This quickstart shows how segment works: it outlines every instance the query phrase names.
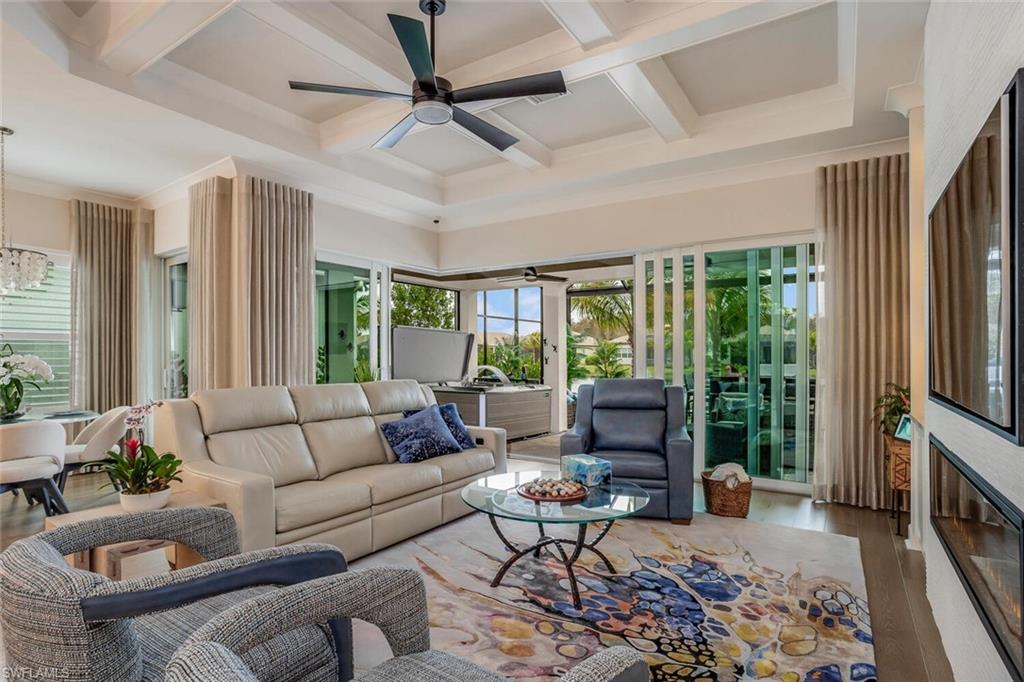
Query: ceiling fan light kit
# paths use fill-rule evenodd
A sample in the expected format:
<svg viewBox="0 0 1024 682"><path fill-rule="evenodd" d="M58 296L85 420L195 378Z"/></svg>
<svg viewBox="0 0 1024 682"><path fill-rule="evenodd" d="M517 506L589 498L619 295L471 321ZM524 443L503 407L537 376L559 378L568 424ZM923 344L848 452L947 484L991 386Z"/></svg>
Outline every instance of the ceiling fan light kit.
<svg viewBox="0 0 1024 682"><path fill-rule="evenodd" d="M419 8L431 18L429 43L423 21L389 13L388 18L414 75L411 95L360 88L295 81L289 81L290 88L296 90L403 100L410 102L412 111L374 144L374 148L393 148L417 122L427 125L445 125L452 121L500 151L504 151L517 142L517 138L456 105L462 103L566 93L566 87L561 73L557 71L516 78L454 90L451 82L435 74L435 48L434 19L445 12L447 0L419 0Z"/></svg>

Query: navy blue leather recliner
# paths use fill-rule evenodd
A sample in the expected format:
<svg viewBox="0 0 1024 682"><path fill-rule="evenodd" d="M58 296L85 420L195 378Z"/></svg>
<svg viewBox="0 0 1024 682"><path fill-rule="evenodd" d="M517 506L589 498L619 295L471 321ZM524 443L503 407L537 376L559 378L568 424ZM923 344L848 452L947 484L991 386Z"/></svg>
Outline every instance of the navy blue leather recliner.
<svg viewBox="0 0 1024 682"><path fill-rule="evenodd" d="M573 430L563 434L560 443L561 455L586 453L610 461L614 479L634 482L650 494L650 503L637 516L671 519L675 522L688 524L693 514L693 443L685 427L685 389L680 386L665 386L663 379L597 379L594 384L581 386L578 393L576 420Z"/></svg>

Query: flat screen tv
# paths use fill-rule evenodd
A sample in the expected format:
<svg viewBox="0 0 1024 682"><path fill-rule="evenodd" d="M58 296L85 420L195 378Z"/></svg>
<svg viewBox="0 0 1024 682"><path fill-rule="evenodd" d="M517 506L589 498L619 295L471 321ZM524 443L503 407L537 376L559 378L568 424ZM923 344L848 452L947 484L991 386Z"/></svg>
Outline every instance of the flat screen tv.
<svg viewBox="0 0 1024 682"><path fill-rule="evenodd" d="M1024 138L1024 68L1002 95L929 215L930 327L930 397L1018 444L1024 436L1024 415L1021 404L1024 391L1024 328L1024 212L1022 208L1024 185L1022 142Z"/></svg>

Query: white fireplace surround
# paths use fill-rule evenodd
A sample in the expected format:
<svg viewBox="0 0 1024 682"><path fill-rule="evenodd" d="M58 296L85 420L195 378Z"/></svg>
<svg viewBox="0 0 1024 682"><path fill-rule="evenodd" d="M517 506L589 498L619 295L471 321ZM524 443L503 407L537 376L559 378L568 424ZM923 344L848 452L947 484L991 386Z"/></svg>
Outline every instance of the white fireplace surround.
<svg viewBox="0 0 1024 682"><path fill-rule="evenodd" d="M924 80L925 213L935 203L989 113L1018 68L1024 66L1024 5L1017 3L931 3L925 31ZM1012 679L927 519L927 510L917 516L926 563L928 596L952 670L958 680L995 682ZM1017 507L1024 508L1024 449L935 403L926 404L925 427ZM928 466L915 466L912 482L917 491L928 491ZM916 441L927 447L927 435Z"/></svg>

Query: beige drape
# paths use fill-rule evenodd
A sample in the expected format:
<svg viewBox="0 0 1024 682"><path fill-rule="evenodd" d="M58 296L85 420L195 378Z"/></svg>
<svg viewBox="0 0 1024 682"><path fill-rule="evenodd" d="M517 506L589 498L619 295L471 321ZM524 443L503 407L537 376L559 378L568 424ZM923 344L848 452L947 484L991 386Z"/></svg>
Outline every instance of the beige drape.
<svg viewBox="0 0 1024 682"><path fill-rule="evenodd" d="M999 138L993 135L977 139L943 195L936 204L930 220L931 272L932 309L931 322L934 331L932 342L931 384L934 389L957 400L975 412L1002 417L1001 405L989 405L989 340L988 261L990 250L1000 242L1000 186L1001 180Z"/></svg>
<svg viewBox="0 0 1024 682"><path fill-rule="evenodd" d="M131 210L73 199L71 206L72 256L71 392L73 405L102 412L116 406L139 403L155 397L152 310L153 279L156 268L153 253L153 212L144 209Z"/></svg>
<svg viewBox="0 0 1024 682"><path fill-rule="evenodd" d="M210 178L190 187L189 341L190 390L235 386L313 383L315 376L314 314L315 256L313 233L313 197L310 193L258 178L244 176L234 179Z"/></svg>
<svg viewBox="0 0 1024 682"><path fill-rule="evenodd" d="M883 441L872 413L874 399L883 392L886 382L909 385L909 284L908 155L902 154L822 167L817 170L817 217L824 248L823 283L825 304L819 330L814 497L820 499L876 508L887 505Z"/></svg>
<svg viewBox="0 0 1024 682"><path fill-rule="evenodd" d="M212 176L192 186L187 190L190 209L189 225L188 306L189 328L189 391L233 386L232 348L235 311L233 297L232 179Z"/></svg>
<svg viewBox="0 0 1024 682"><path fill-rule="evenodd" d="M314 308L315 286L315 250L313 236L313 195L307 192L255 177L243 177L240 217L243 226L242 239L248 241L248 272L241 273L248 286L246 326L248 357L248 380L251 385L293 384L313 383L315 379Z"/></svg>

